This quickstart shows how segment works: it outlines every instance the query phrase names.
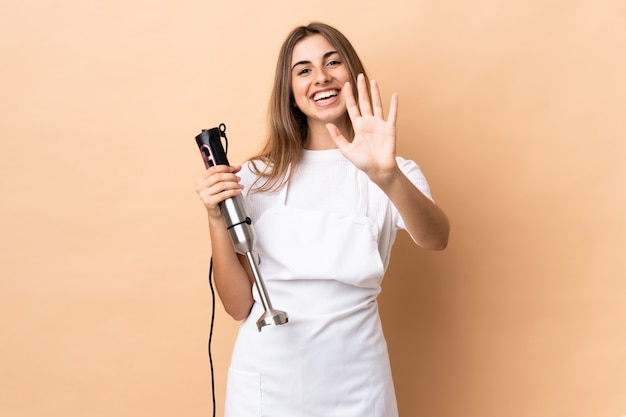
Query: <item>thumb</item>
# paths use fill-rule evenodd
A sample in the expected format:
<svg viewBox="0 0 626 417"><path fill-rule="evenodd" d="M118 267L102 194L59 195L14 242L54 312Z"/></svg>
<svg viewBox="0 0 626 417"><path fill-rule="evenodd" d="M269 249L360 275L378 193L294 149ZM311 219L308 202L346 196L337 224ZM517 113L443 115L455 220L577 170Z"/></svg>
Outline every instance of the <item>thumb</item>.
<svg viewBox="0 0 626 417"><path fill-rule="evenodd" d="M342 152L349 143L338 128L332 123L328 123L325 125L331 137L331 138Z"/></svg>

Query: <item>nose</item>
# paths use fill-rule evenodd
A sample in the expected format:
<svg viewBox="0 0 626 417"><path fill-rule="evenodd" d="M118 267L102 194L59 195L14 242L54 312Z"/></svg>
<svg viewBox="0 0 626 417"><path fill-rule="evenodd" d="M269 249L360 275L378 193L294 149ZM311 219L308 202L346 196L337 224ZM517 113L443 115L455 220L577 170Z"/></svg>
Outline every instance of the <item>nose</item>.
<svg viewBox="0 0 626 417"><path fill-rule="evenodd" d="M327 83L330 79L331 78L327 71L325 67L322 67L318 72L317 70L316 79L316 84L318 84L318 85Z"/></svg>

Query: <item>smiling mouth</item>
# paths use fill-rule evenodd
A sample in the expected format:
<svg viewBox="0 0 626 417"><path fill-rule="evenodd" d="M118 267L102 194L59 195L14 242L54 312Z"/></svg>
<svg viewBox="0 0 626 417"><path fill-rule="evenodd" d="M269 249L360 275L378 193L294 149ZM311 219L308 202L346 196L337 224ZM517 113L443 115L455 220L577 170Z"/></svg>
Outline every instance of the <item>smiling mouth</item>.
<svg viewBox="0 0 626 417"><path fill-rule="evenodd" d="M336 97L338 94L338 90L329 90L321 92L316 93L313 97L314 102L318 102L331 98Z"/></svg>

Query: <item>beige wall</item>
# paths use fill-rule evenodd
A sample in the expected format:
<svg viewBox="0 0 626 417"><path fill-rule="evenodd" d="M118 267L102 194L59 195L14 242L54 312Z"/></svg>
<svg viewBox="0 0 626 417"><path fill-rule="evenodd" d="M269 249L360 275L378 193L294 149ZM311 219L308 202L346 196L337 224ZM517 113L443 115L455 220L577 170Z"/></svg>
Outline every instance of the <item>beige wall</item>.
<svg viewBox="0 0 626 417"><path fill-rule="evenodd" d="M227 2L199 1L25 1L4 3L0 26L1 78L0 253L0 415L21 417L210 415L210 381L206 346L210 314L210 295L206 276L210 251L203 209L192 188L203 167L192 138L202 129L226 122L231 143L230 160L238 163L258 147L278 46L293 25L318 19L334 24L350 37L387 97L395 90L400 94L399 147L402 154L419 162L429 179L436 199L447 210L453 226L449 248L443 253L424 252L410 245L405 235L399 237L381 300L402 415L432 417L586 417L626 415L626 223L625 219L626 7L622 0L410 1ZM237 326L218 305L214 352L219 416L229 355Z"/></svg>

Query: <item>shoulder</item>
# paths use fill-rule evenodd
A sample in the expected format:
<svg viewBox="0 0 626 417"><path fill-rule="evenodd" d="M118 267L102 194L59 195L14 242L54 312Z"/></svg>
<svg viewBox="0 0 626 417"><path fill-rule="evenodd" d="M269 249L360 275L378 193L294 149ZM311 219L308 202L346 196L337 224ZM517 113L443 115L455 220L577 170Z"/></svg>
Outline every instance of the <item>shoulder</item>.
<svg viewBox="0 0 626 417"><path fill-rule="evenodd" d="M271 164L262 159L252 159L242 163L242 168L238 175L239 175L241 179L240 183L246 188L248 193L259 191L260 192L268 192L281 188L268 185L272 180Z"/></svg>
<svg viewBox="0 0 626 417"><path fill-rule="evenodd" d="M241 171L237 174L241 177L241 182L245 187L249 187L259 178L260 174L265 170L267 165L261 160L255 159L257 160L249 160L243 163Z"/></svg>

